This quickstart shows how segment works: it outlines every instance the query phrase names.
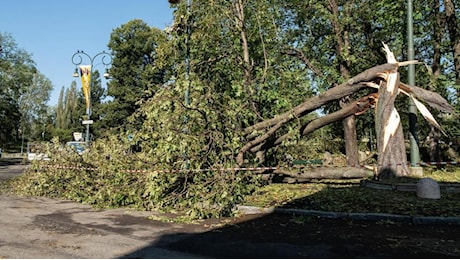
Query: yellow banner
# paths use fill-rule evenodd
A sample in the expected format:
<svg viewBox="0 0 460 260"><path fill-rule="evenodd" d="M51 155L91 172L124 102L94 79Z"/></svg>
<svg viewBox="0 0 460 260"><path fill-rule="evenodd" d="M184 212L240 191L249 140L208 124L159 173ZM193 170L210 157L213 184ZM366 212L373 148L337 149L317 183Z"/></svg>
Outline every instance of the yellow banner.
<svg viewBox="0 0 460 260"><path fill-rule="evenodd" d="M91 72L91 65L81 65L80 68L80 73L82 84L82 88L84 96L86 103L86 108L89 114L91 104L90 100L91 96L90 94L91 88L90 90Z"/></svg>

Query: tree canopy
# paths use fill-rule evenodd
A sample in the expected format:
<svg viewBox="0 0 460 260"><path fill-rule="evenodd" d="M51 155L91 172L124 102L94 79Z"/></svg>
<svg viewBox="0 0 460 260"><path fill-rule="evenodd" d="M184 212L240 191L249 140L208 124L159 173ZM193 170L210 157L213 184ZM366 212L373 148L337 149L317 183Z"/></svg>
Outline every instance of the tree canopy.
<svg viewBox="0 0 460 260"><path fill-rule="evenodd" d="M165 35L161 30L149 27L144 21L138 20L132 20L113 30L108 44L113 56L113 62L110 71L111 79L108 85L107 96L112 99L105 106L105 112L103 120L103 127L107 129L126 126L126 118L135 112L139 107L142 101L146 99L152 95L152 91L164 82L163 76L164 72L155 68L156 56L156 49L159 44L165 40ZM134 124L135 129L141 122Z"/></svg>
<svg viewBox="0 0 460 260"><path fill-rule="evenodd" d="M27 137L32 137L34 133L34 126L45 116L47 109L47 103L52 86L51 82L42 74L37 70L30 54L18 47L12 36L7 33L0 33L0 86L0 121L3 125L0 129L0 146L8 146L13 144L19 137L20 132Z"/></svg>

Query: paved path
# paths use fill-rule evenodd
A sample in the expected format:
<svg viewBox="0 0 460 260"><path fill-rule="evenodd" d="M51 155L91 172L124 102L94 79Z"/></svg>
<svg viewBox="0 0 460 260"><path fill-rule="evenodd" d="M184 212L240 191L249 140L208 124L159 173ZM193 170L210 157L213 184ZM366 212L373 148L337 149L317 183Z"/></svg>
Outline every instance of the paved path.
<svg viewBox="0 0 460 260"><path fill-rule="evenodd" d="M10 159L0 158L0 182L18 175L22 173L28 165L21 164L22 160L21 158L14 158Z"/></svg>
<svg viewBox="0 0 460 260"><path fill-rule="evenodd" d="M117 258L133 254L137 251L154 243L158 239L167 234L175 233L184 226L180 224L165 224L161 222L148 220L147 216L152 213L125 210L121 209L109 210L95 210L88 206L73 202L43 198L24 198L0 193L0 258ZM169 258L189 258L193 255L180 253L153 247L149 247L148 257Z"/></svg>

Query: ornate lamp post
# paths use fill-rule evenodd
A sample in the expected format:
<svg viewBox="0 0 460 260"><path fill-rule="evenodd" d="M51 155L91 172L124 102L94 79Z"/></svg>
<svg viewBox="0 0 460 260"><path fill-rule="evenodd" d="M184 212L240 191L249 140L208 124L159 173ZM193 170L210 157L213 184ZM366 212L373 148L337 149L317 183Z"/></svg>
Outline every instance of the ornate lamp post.
<svg viewBox="0 0 460 260"><path fill-rule="evenodd" d="M91 76L93 73L93 64L97 57L100 57L103 65L107 66L112 63L112 56L108 53L104 51L99 53L92 57L88 54L80 50L73 54L72 59L72 63L77 66L80 65L80 74L78 72L78 68L75 68L74 77L78 77L80 75L82 80L82 87L86 102L86 108L87 120L83 120L83 124L86 124L86 135L85 140L88 145L89 143L89 125L92 124L92 120L90 120L91 114L91 90L93 86L93 80ZM89 65L81 65L82 64L84 57L89 58ZM109 75L106 68L104 75L106 79L110 76Z"/></svg>

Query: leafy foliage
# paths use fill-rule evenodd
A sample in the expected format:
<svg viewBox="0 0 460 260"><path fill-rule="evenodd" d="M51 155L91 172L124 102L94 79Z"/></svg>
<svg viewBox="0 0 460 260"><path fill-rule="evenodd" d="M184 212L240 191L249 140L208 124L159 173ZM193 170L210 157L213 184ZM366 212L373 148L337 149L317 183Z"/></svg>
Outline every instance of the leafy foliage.
<svg viewBox="0 0 460 260"><path fill-rule="evenodd" d="M148 89L153 90L160 84L164 83L163 75L164 71L155 69L156 55L156 49L159 44L165 40L165 35L161 30L149 27L146 23L140 20L132 20L113 30L108 45L112 52L113 58L112 66L110 69L111 80L108 84L108 91L107 95L113 99L104 107L103 123L102 127L107 131L111 128L124 127L126 118L132 114L139 108L140 102L150 96ZM142 121L132 124L135 130Z"/></svg>
<svg viewBox="0 0 460 260"><path fill-rule="evenodd" d="M21 130L28 139L36 140L39 139L41 133L40 129L41 124L46 121L48 111L47 110L48 107L46 103L49 99L52 88L52 84L50 80L46 78L43 74L36 72L33 76L31 85L29 87L25 88L18 100L19 108L21 115L20 126Z"/></svg>
<svg viewBox="0 0 460 260"><path fill-rule="evenodd" d="M72 137L73 132L81 132L81 116L79 112L79 107L84 110L83 104L79 98L76 86L76 82L74 80L71 84L70 88L66 89L63 86L61 89L56 110L55 127L55 131L54 136L58 137L61 140L73 140L73 135Z"/></svg>
<svg viewBox="0 0 460 260"><path fill-rule="evenodd" d="M68 147L63 147L56 138L52 144L45 145L46 154L50 156L50 161L33 161L31 168L25 173L9 184L13 191L21 195L44 196L64 198L101 207L132 207L144 210L158 210L168 212L183 212L192 218L201 218L227 216L231 214L234 206L242 200L244 196L251 193L259 183L250 173L242 172L231 173L217 170L208 172L192 171L179 171L175 172L165 171L157 164L145 161L146 154L134 154L129 152L129 144L113 138L108 140L99 140L93 143L90 149L79 155Z"/></svg>
<svg viewBox="0 0 460 260"><path fill-rule="evenodd" d="M5 33L0 35L0 45L2 49L0 53L0 121L2 125L0 129L0 145L4 146L16 139L19 127L31 122L26 120L29 118L23 118L22 112L26 112L24 108L25 101L21 102L18 100L25 97L23 93L31 93L27 90L32 90L34 75L37 72L33 61L30 54L18 47L11 35ZM38 100L40 105L42 100ZM45 101L48 99L45 96ZM27 101L32 103L32 100ZM43 96L38 96L38 98Z"/></svg>

